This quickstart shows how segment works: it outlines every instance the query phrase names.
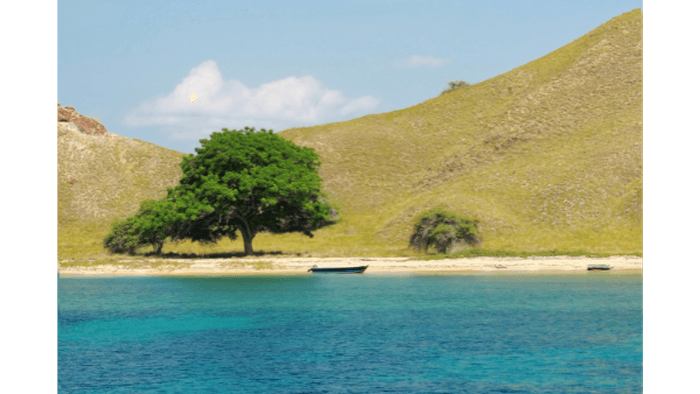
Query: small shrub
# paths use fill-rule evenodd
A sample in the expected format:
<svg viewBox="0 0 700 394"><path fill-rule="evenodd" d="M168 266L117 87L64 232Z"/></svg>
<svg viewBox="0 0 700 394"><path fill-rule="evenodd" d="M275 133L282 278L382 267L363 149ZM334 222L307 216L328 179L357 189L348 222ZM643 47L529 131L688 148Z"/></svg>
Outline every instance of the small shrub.
<svg viewBox="0 0 700 394"><path fill-rule="evenodd" d="M104 238L103 243L104 247L109 250L110 253L116 253L134 255L136 250L139 245L138 234L138 229L135 225L137 220L135 217L131 217L124 220L116 220L112 225L110 233Z"/></svg>
<svg viewBox="0 0 700 394"><path fill-rule="evenodd" d="M103 246L112 253L128 254L133 255L138 247L151 244L155 255L160 255L165 241L171 234L177 220L177 216L173 204L163 200L144 200L136 214L124 220L118 220L113 223L111 230L103 241Z"/></svg>
<svg viewBox="0 0 700 394"><path fill-rule="evenodd" d="M435 247L439 253L443 254L459 245L467 244L472 246L481 244L481 240L478 231L478 220L464 217L458 215L440 208L435 208L422 214L417 220L414 226L414 231L410 239L410 245L419 250L423 249L427 251L430 247Z"/></svg>
<svg viewBox="0 0 700 394"><path fill-rule="evenodd" d="M452 81L448 83L448 87L443 90L441 94L445 94L453 91L457 89L463 87L467 87L471 84L462 80L455 80L457 81Z"/></svg>

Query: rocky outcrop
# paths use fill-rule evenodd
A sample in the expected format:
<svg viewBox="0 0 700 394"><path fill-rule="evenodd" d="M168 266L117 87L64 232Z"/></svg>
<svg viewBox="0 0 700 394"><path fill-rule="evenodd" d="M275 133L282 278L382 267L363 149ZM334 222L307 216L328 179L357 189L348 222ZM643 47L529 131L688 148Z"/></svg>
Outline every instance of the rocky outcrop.
<svg viewBox="0 0 700 394"><path fill-rule="evenodd" d="M73 107L62 107L58 102L57 121L61 123L72 123L80 132L91 135L103 135L107 133L105 126L100 121L96 119L79 114Z"/></svg>
<svg viewBox="0 0 700 394"><path fill-rule="evenodd" d="M59 107L57 127L57 162L58 210L59 228L63 228L99 225L102 230L107 231L111 222L117 218L124 218L134 213L143 199L160 199L167 193L167 189L177 185L182 175L179 165L184 154L135 139L131 139L105 130L103 125L97 120L79 114L69 107ZM99 245L106 232L94 239ZM70 230L59 237L69 237Z"/></svg>

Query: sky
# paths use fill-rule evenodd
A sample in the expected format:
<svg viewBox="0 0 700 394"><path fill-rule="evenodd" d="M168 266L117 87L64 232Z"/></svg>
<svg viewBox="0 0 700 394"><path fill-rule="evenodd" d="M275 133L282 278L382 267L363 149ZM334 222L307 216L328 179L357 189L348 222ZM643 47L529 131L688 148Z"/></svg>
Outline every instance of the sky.
<svg viewBox="0 0 700 394"><path fill-rule="evenodd" d="M111 133L139 139L189 154L214 131L251 127L278 130L330 123L407 108L439 95L450 81L463 80L473 84L500 75L566 45L614 17L642 6L640 0L572 1L521 0L457 1L263 1L94 1L61 0L58 4L58 101L64 106L74 106L79 113L99 119Z"/></svg>

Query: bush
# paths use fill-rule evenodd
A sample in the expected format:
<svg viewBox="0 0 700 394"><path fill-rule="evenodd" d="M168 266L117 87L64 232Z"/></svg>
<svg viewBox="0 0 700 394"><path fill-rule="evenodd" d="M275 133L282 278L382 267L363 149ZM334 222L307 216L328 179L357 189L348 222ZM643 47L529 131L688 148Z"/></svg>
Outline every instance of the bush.
<svg viewBox="0 0 700 394"><path fill-rule="evenodd" d="M471 85L469 83L462 80L455 80L457 81L452 81L448 83L448 87L443 90L441 94L445 94L462 87L467 87Z"/></svg>
<svg viewBox="0 0 700 394"><path fill-rule="evenodd" d="M164 241L169 237L177 221L174 204L163 200L144 200L141 204L139 210L135 215L123 220L118 220L113 223L110 233L103 240L104 247L112 253L127 253L131 255L135 254L136 249L145 245L152 245L155 254L160 255Z"/></svg>
<svg viewBox="0 0 700 394"><path fill-rule="evenodd" d="M136 225L137 217L130 217L124 220L117 220L113 222L110 233L103 240L104 247L108 249L112 253L128 254L133 255L140 244L138 237L138 230Z"/></svg>
<svg viewBox="0 0 700 394"><path fill-rule="evenodd" d="M478 220L469 218L466 218L440 208L435 208L422 214L416 221L414 227L414 231L410 239L410 246L427 251L431 247L437 248L438 252L443 254L462 244L467 244L473 246L479 245L481 241L478 229Z"/></svg>

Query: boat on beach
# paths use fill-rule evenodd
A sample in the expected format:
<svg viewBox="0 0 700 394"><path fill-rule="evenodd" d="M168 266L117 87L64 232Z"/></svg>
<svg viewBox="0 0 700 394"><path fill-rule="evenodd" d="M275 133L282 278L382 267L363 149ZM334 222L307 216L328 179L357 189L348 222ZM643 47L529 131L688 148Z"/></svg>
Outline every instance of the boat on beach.
<svg viewBox="0 0 700 394"><path fill-rule="evenodd" d="M596 265L588 265L588 271L595 270L609 270L612 268L608 265L603 264L600 264Z"/></svg>
<svg viewBox="0 0 700 394"><path fill-rule="evenodd" d="M354 273L363 273L368 267L368 265L362 266L335 267L319 267L315 265L306 272L319 273L339 273L343 274Z"/></svg>

